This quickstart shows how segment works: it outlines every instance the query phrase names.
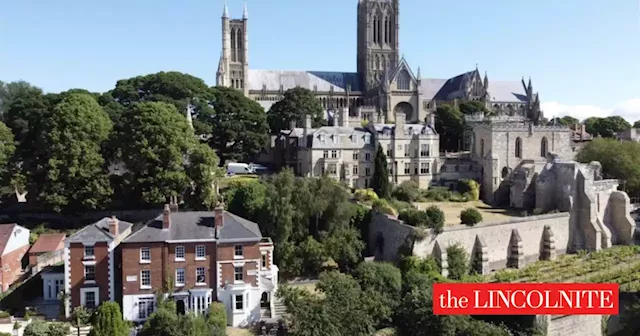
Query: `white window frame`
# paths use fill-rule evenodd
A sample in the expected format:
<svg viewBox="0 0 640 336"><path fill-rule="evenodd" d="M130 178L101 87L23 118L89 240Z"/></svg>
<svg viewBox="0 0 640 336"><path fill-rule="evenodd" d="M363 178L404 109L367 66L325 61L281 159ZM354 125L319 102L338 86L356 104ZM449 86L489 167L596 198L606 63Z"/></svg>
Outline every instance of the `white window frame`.
<svg viewBox="0 0 640 336"><path fill-rule="evenodd" d="M175 246L175 261L185 261L185 246L181 245L177 246ZM181 251L181 258L179 255L179 251Z"/></svg>
<svg viewBox="0 0 640 336"><path fill-rule="evenodd" d="M83 259L95 259L95 250L94 245L85 245L84 248L84 255ZM92 252L89 254L87 253L88 249Z"/></svg>
<svg viewBox="0 0 640 336"><path fill-rule="evenodd" d="M261 270L267 270L268 268L268 256L266 252L262 252L261 255L260 266Z"/></svg>
<svg viewBox="0 0 640 336"><path fill-rule="evenodd" d="M141 247L140 250L140 263L143 264L147 264L151 263L151 251L149 247ZM147 252L148 256L148 260L143 257L145 253L143 252Z"/></svg>
<svg viewBox="0 0 640 336"><path fill-rule="evenodd" d="M338 151L336 150L332 150L331 153L331 158L333 159L338 158Z"/></svg>
<svg viewBox="0 0 640 336"><path fill-rule="evenodd" d="M325 159L329 158L329 152L326 150L324 150L323 153L323 158Z"/></svg>
<svg viewBox="0 0 640 336"><path fill-rule="evenodd" d="M359 153L357 152L353 152L352 157L352 158L354 161L358 161L359 159Z"/></svg>
<svg viewBox="0 0 640 336"><path fill-rule="evenodd" d="M354 164L352 167L352 175L357 176L359 175L358 164Z"/></svg>
<svg viewBox="0 0 640 336"><path fill-rule="evenodd" d="M141 270L140 273L140 289L151 289L151 270ZM144 279L143 274L145 274L145 272L148 272L148 277L149 283L148 285L144 285L143 283Z"/></svg>
<svg viewBox="0 0 640 336"><path fill-rule="evenodd" d="M181 287L185 286L185 276L186 276L184 268L176 268L175 275L175 286L177 287ZM179 275L181 272L182 277L182 281L180 283L179 279Z"/></svg>
<svg viewBox="0 0 640 336"><path fill-rule="evenodd" d="M234 283L244 283L244 267L242 266L235 266L234 264ZM237 276L240 275L240 280L237 279ZM242 270L240 271L242 272L237 272L238 269Z"/></svg>
<svg viewBox="0 0 640 336"><path fill-rule="evenodd" d="M244 299L245 298L244 294L240 293L242 294L233 294L233 311L239 312L240 311L244 311L245 306ZM240 301L242 305L241 308L237 308L238 298L239 297L240 297Z"/></svg>
<svg viewBox="0 0 640 336"><path fill-rule="evenodd" d="M90 287L86 288L80 288L80 298L81 302L79 303L83 306L86 306L86 292L90 292L94 293L95 301L95 307L98 307L100 303L99 291L99 287Z"/></svg>
<svg viewBox="0 0 640 336"><path fill-rule="evenodd" d="M137 302L138 308L138 320L145 320L150 317L149 316L155 312L155 297L139 297ZM145 312L142 314L140 313Z"/></svg>
<svg viewBox="0 0 640 336"><path fill-rule="evenodd" d="M84 283L89 284L94 284L96 281L96 268L95 264L91 264L93 265L83 265L84 279ZM93 279L87 279L87 267L93 267Z"/></svg>
<svg viewBox="0 0 640 336"><path fill-rule="evenodd" d="M195 250L195 260L206 260L206 246L204 245L196 245ZM200 252L199 254L200 249L202 252L202 256L199 256Z"/></svg>
<svg viewBox="0 0 640 336"><path fill-rule="evenodd" d="M238 244L234 245L234 259L244 259L244 246L241 244ZM239 250L240 254L238 254L238 248L239 246Z"/></svg>
<svg viewBox="0 0 640 336"><path fill-rule="evenodd" d="M196 281L196 286L201 286L206 285L206 269L203 267L197 267L195 271ZM198 276L199 270L202 270L202 273L204 277L205 282L199 282L198 280Z"/></svg>

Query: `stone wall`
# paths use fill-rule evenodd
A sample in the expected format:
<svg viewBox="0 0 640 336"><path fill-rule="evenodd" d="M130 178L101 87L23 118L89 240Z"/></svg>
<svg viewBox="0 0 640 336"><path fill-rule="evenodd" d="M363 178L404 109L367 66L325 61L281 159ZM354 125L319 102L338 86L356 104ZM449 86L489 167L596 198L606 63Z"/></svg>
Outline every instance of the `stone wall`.
<svg viewBox="0 0 640 336"><path fill-rule="evenodd" d="M446 227L443 233L436 235L430 230L427 238L415 242L412 254L423 257L432 256L446 261L445 255L447 247L457 244L461 246L474 258L479 258L483 264L481 272L486 274L491 271L504 268L508 265L515 267L522 267L527 263L541 259L551 259L557 255L566 253L569 241L569 213L558 213L536 216L518 218L505 222L481 224L472 227L460 225ZM417 229L403 223L399 220L387 215L374 214L371 221L369 242L374 249L376 260L391 261L396 260L398 250Z"/></svg>
<svg viewBox="0 0 640 336"><path fill-rule="evenodd" d="M602 315L554 315L552 316L544 316L547 320L547 336L602 336Z"/></svg>

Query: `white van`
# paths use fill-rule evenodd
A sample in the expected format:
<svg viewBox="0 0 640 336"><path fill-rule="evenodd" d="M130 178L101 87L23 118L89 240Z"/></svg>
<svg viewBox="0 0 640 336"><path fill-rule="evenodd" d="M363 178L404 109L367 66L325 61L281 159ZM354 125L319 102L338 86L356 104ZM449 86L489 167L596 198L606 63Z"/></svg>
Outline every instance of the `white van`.
<svg viewBox="0 0 640 336"><path fill-rule="evenodd" d="M229 163L227 166L227 174L231 175L240 174L253 174L253 170L248 164L244 163Z"/></svg>

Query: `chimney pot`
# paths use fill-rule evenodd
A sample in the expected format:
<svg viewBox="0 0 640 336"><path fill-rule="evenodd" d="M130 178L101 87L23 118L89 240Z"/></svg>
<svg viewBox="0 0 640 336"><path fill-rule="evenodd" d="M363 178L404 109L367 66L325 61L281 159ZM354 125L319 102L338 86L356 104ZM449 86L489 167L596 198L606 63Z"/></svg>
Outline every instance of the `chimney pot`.
<svg viewBox="0 0 640 336"><path fill-rule="evenodd" d="M305 123L304 128L307 129L311 129L312 125L312 120L311 115L306 115L305 118Z"/></svg>
<svg viewBox="0 0 640 336"><path fill-rule="evenodd" d="M171 224L171 212L170 205L166 203L163 212L163 228L164 230L168 230L170 228Z"/></svg>
<svg viewBox="0 0 640 336"><path fill-rule="evenodd" d="M171 196L170 199L169 207L171 212L178 212L179 208L177 198L177 196Z"/></svg>
<svg viewBox="0 0 640 336"><path fill-rule="evenodd" d="M224 207L220 205L214 209L214 215L215 235L216 239L219 238L219 232L224 225Z"/></svg>
<svg viewBox="0 0 640 336"><path fill-rule="evenodd" d="M109 231L112 235L117 236L119 232L119 220L115 217L117 216L112 216L112 217L108 219L109 229Z"/></svg>

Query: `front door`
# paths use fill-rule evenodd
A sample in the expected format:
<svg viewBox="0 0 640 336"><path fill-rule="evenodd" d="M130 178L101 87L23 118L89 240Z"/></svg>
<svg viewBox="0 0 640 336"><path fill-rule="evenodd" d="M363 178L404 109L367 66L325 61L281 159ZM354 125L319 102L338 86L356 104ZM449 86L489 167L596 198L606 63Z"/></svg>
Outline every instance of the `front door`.
<svg viewBox="0 0 640 336"><path fill-rule="evenodd" d="M184 315L186 311L185 303L184 300L177 300L176 306L177 312L177 314L182 315Z"/></svg>

